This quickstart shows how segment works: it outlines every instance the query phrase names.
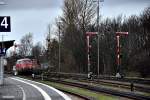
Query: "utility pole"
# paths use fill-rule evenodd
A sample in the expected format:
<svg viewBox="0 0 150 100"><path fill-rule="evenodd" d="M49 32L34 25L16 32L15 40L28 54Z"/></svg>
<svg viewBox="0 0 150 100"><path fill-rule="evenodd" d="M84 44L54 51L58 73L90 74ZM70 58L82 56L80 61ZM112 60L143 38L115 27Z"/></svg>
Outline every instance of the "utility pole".
<svg viewBox="0 0 150 100"><path fill-rule="evenodd" d="M99 10L100 6L99 8L100 2L100 0L98 0L97 3L98 3L97 8L97 25L98 37L98 45L97 43L98 47L97 45L98 49L98 59L97 70L98 72L97 73L99 76L99 68L100 70L99 66L99 61L100 59L99 54L100 54L99 47L99 43L100 45L99 40L100 42L99 38L100 40L99 27Z"/></svg>
<svg viewBox="0 0 150 100"><path fill-rule="evenodd" d="M98 51L98 56L97 61L98 59L97 70L97 75L101 74L99 72L100 69L99 66L100 62L99 64L100 57L100 53L99 46L100 48L99 44L100 45L99 41L100 43L100 39L99 26L99 19L100 13L99 15L100 9L100 2L104 2L104 0L98 0L93 2L97 2L97 25L98 39L98 45L97 43Z"/></svg>
<svg viewBox="0 0 150 100"><path fill-rule="evenodd" d="M97 1L93 0L93 2L97 2L97 31L98 35L97 33L98 37L98 41L97 48L98 46L98 52L97 57L98 55L97 62L98 60L97 67L97 75L101 74L99 72L100 68L99 67L99 62L100 58L99 56L100 52L99 47L100 42L99 44L100 40L99 39L100 39L99 26L99 19L100 13L99 15L100 9L99 11L100 7L100 2L104 2L104 0L95 0Z"/></svg>
<svg viewBox="0 0 150 100"><path fill-rule="evenodd" d="M60 26L61 22L59 22L59 68L59 72L61 72L60 59L61 55L60 54L61 53L60 48Z"/></svg>

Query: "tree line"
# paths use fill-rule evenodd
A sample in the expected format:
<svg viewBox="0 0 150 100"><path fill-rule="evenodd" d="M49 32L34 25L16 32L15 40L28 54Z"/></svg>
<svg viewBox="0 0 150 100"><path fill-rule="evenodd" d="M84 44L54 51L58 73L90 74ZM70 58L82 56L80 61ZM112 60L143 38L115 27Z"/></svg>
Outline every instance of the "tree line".
<svg viewBox="0 0 150 100"><path fill-rule="evenodd" d="M115 75L117 69L116 60L116 34L114 34L118 31L128 32L130 34L127 36L121 37L121 54L122 60L121 69L122 73L126 75L137 76L145 77L150 75L150 62L149 64L150 58L150 41L149 43L150 37L150 7L147 7L141 14L137 15L132 15L128 17L123 17L125 16L120 15L114 18L110 18L100 19L100 26L99 24L100 34L100 74L109 75ZM95 4L92 0L64 0L63 15L58 18L56 24L58 28L58 32L60 32L60 36L61 40L60 39L61 51L61 71L65 72L80 73L87 73L87 52L86 37L85 33L90 31L91 32L97 32L96 15L96 10L97 8ZM91 67L91 71L95 74L97 74L97 35L90 40L90 45L91 43L92 47L90 50ZM58 48L59 41L56 42L57 46L55 52L59 49ZM56 65L57 67L58 65L58 59L55 59ZM49 42L52 46L54 41L53 42ZM49 52L49 54L54 54L53 52ZM54 56L50 55L51 59ZM50 47L49 50L53 50Z"/></svg>

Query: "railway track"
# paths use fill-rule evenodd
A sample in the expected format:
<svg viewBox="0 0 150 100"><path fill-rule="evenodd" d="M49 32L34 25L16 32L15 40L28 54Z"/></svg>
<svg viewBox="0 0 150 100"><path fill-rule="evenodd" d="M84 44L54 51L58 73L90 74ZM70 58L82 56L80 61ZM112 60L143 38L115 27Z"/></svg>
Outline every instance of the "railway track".
<svg viewBox="0 0 150 100"><path fill-rule="evenodd" d="M97 92L102 92L108 94L119 96L133 99L140 100L150 100L150 96L149 96L138 94L134 92L119 91L118 91L111 89L101 87L89 85L90 84L85 84L78 82L70 82L62 80L58 79L60 78L56 79L53 79L46 76L42 77L46 80L49 80L50 81L59 83L71 86L82 88ZM125 84L117 83L112 83L114 86L114 84L118 85L119 84L123 86L125 86ZM41 78L41 76L36 76L36 78ZM92 83L96 82L95 80L90 83ZM130 84L126 84L127 86ZM90 100L92 99L88 99L86 100ZM87 80L86 83L88 82ZM106 83L108 82L103 82Z"/></svg>
<svg viewBox="0 0 150 100"><path fill-rule="evenodd" d="M150 83L150 78L145 78L147 79L143 78L129 77L118 78L114 76L105 76L101 75L97 76L98 75L92 75L93 77L93 79L99 80L103 79L101 80L110 80L114 81L127 82L134 82L135 83L149 85ZM58 72L60 73L56 72L53 72L49 73L49 76L59 77L60 76L66 78L80 79L84 79L83 80L88 78L88 75L86 74L82 74L72 73L68 73Z"/></svg>
<svg viewBox="0 0 150 100"><path fill-rule="evenodd" d="M135 84L134 85L134 90L145 92L146 92L150 93L150 81L149 79L137 78L123 78L123 79L110 76L111 77L106 76L108 77L104 76L106 77L99 76L101 77L97 78L96 75L94 75L92 80L88 81L90 80L88 79L86 74L78 74L62 73L52 73L48 76L45 77L57 77L57 78L61 77L65 79L65 78L70 79L77 80L83 82L90 82L92 81L93 83L105 85L119 87L126 89L131 89L131 83Z"/></svg>
<svg viewBox="0 0 150 100"><path fill-rule="evenodd" d="M131 83L129 82L124 82L114 81L106 80L98 79L100 80L96 79L95 79L91 81L87 80L84 80L76 79L82 82L92 82L92 83L104 85L109 86L117 87L127 89L129 89L130 91L131 87ZM137 90L138 91L150 93L150 86L141 84L138 84L134 83L134 90Z"/></svg>
<svg viewBox="0 0 150 100"><path fill-rule="evenodd" d="M68 82L61 80L55 80L51 79L50 81L56 82L67 85L78 87L90 90L97 92L103 92L109 94L118 96L125 97L138 100L150 100L150 97L149 96L139 95L141 94L136 94L132 92L127 92L123 91L125 92L121 91L117 91L109 89L98 87L85 84L78 83Z"/></svg>

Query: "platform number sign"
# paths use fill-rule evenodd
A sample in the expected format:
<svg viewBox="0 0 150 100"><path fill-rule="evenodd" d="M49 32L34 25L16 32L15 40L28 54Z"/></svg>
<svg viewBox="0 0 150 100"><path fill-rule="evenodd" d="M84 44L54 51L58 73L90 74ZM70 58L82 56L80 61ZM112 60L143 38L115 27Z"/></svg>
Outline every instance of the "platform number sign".
<svg viewBox="0 0 150 100"><path fill-rule="evenodd" d="M11 25L10 20L10 16L0 16L0 32L11 32Z"/></svg>

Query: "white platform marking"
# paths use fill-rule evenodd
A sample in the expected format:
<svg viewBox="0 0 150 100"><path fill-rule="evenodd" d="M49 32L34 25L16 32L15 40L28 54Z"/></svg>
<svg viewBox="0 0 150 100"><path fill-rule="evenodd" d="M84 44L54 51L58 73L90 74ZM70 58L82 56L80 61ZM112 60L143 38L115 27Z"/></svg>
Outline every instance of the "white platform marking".
<svg viewBox="0 0 150 100"><path fill-rule="evenodd" d="M18 77L17 78L24 80L30 81L35 83L40 84L49 88L56 92L60 95L66 100L71 100L71 98L67 96L67 95L60 91L48 85L41 83L33 81L26 79Z"/></svg>
<svg viewBox="0 0 150 100"><path fill-rule="evenodd" d="M14 99L16 97L14 96L2 96L2 99Z"/></svg>
<svg viewBox="0 0 150 100"><path fill-rule="evenodd" d="M39 87L35 85L24 81L19 79L14 78L10 78L12 79L26 84L30 85L38 90L43 96L45 100L51 100L50 96L42 89Z"/></svg>
<svg viewBox="0 0 150 100"><path fill-rule="evenodd" d="M20 86L20 85L16 85L22 90L23 94L23 99L21 100L26 100L26 95L24 90L23 87Z"/></svg>

